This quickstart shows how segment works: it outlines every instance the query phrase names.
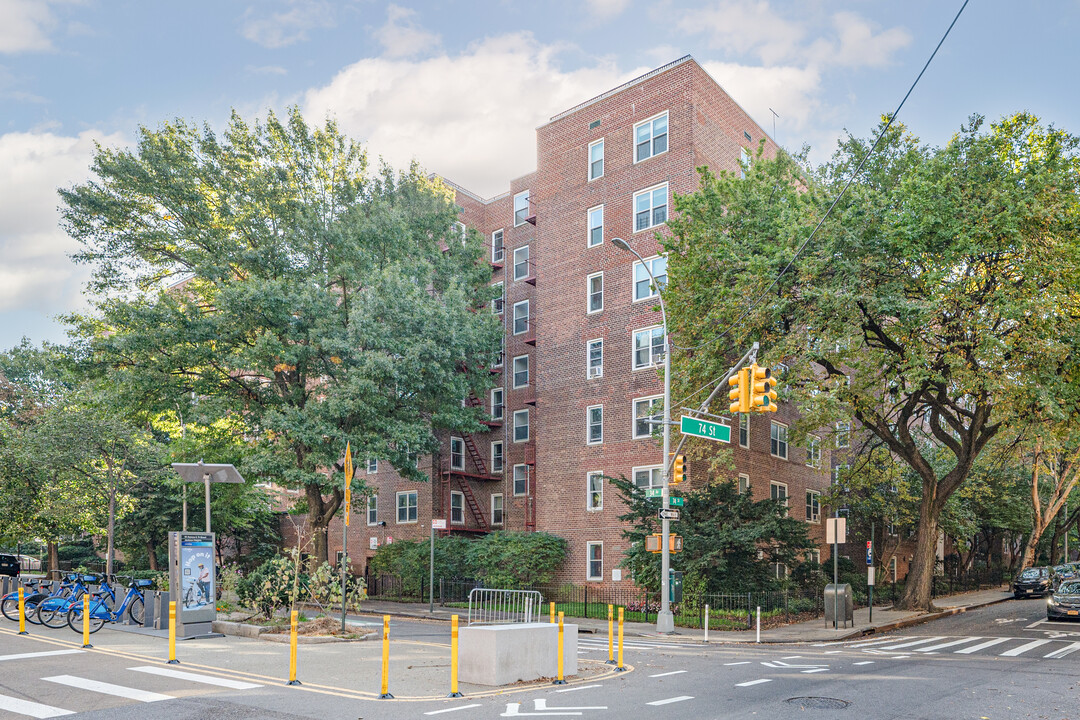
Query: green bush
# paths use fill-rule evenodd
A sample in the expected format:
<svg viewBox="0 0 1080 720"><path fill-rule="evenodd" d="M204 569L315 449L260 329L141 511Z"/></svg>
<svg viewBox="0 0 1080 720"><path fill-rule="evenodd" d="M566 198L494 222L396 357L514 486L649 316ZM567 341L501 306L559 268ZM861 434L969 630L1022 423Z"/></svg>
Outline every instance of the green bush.
<svg viewBox="0 0 1080 720"><path fill-rule="evenodd" d="M293 549L288 555L280 555L267 561L238 581L237 588L238 600L244 605L257 611L268 619L272 619L280 609L292 606L297 600L299 593L299 584L305 580L302 573L297 577L299 566L297 550Z"/></svg>

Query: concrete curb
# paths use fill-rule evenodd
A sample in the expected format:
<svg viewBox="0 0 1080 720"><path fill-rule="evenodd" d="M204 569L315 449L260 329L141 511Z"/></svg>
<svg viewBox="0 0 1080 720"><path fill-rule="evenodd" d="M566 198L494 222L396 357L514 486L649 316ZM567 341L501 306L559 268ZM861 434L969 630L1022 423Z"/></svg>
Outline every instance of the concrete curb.
<svg viewBox="0 0 1080 720"><path fill-rule="evenodd" d="M268 630L262 626L231 621L215 620L212 624L212 632L235 636L250 638L258 638Z"/></svg>
<svg viewBox="0 0 1080 720"><path fill-rule="evenodd" d="M1013 599L1011 595L1006 597L980 603L948 609L934 613L928 613L887 624L858 630L836 639L844 640L857 638L918 625L959 614L975 609L986 607L1004 602Z"/></svg>

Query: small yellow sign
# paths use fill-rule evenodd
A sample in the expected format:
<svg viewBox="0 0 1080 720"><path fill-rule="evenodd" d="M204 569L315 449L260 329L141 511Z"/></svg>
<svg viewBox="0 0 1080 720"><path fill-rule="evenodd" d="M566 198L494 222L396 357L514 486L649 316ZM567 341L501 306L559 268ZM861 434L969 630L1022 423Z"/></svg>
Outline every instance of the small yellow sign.
<svg viewBox="0 0 1080 720"><path fill-rule="evenodd" d="M353 467L351 455L351 443L347 441L346 453L344 463L344 472L345 476L344 487L344 523L347 528L350 524L351 500L351 483L353 476Z"/></svg>

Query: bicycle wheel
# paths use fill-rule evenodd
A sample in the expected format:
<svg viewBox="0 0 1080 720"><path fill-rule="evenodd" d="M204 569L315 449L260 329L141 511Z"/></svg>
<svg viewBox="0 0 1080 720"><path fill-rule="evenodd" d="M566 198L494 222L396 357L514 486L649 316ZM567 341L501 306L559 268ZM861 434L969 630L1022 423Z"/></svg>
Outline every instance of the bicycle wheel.
<svg viewBox="0 0 1080 720"><path fill-rule="evenodd" d="M18 615L18 599L17 594L5 596L0 604L0 612L8 619L12 621L17 622L19 618Z"/></svg>
<svg viewBox="0 0 1080 720"><path fill-rule="evenodd" d="M37 617L37 607L48 598L42 594L38 594L24 600L24 605L27 622L40 626L41 622Z"/></svg>
<svg viewBox="0 0 1080 720"><path fill-rule="evenodd" d="M67 618L68 606L64 603L50 603L46 602L39 605L36 612L38 618L44 626L55 629L60 628L67 624Z"/></svg>
<svg viewBox="0 0 1080 720"><path fill-rule="evenodd" d="M70 607L67 616L67 622L73 631L80 633L83 631L83 609L81 604ZM92 611L89 620L89 629L90 633L94 633L101 629L105 623L104 619L99 617L95 617Z"/></svg>
<svg viewBox="0 0 1080 720"><path fill-rule="evenodd" d="M136 596L132 601L128 608L128 615L131 621L137 625L142 626L144 621L145 614L144 599L140 596Z"/></svg>

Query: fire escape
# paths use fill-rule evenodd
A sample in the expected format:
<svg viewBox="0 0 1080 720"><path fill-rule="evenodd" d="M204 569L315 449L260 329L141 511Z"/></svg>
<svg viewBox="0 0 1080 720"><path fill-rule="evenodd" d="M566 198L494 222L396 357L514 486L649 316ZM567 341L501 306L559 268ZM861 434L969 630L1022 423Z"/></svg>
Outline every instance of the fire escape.
<svg viewBox="0 0 1080 720"><path fill-rule="evenodd" d="M441 470L445 508L447 508L448 521L446 534L453 532L476 533L488 533L491 528L485 513L472 488L471 481L492 482L501 482L502 478L489 475L485 461L471 433L462 433L460 437L476 472L466 472L467 464L462 468L453 468L452 459L446 460ZM464 516L465 523L456 524L452 522L452 512L451 495L454 490L460 491L473 519L472 527ZM468 406L477 407L482 405L477 398L471 396L465 401ZM490 428L500 427L502 423L495 421L483 421Z"/></svg>

